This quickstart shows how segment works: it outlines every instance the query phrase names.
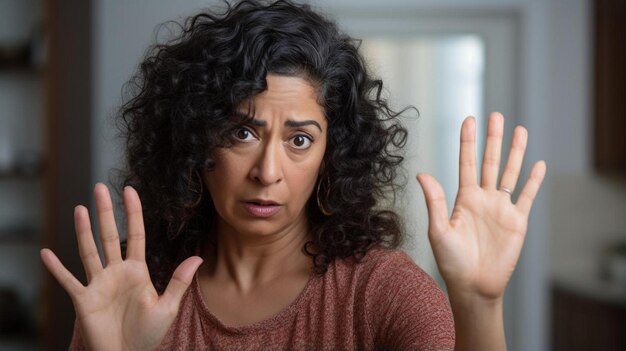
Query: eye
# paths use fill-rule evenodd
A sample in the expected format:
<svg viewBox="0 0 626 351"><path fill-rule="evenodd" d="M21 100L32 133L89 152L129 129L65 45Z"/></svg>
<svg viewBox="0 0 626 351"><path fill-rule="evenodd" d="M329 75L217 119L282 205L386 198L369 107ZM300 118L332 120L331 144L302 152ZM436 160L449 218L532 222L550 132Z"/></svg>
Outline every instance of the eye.
<svg viewBox="0 0 626 351"><path fill-rule="evenodd" d="M307 136L302 134L298 134L290 139L290 145L296 149L303 150L307 149L311 146L312 142L311 138Z"/></svg>
<svg viewBox="0 0 626 351"><path fill-rule="evenodd" d="M234 138L238 140L238 141L247 142L254 141L252 140L256 139L253 133L248 129L244 127L239 127L234 130L232 134Z"/></svg>

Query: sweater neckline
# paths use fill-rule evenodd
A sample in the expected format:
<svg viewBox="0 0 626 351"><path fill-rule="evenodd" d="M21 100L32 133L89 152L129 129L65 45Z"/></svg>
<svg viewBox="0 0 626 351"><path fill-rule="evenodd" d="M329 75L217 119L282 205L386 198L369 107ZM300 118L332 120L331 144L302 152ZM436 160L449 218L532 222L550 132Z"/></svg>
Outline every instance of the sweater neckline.
<svg viewBox="0 0 626 351"><path fill-rule="evenodd" d="M297 313L306 302L309 301L317 285L319 285L321 278L312 270L305 286L295 299L287 306L272 316L268 318L255 323L242 326L228 326L211 312L204 301L198 280L197 271L194 276L192 284L194 302L200 312L207 322L213 325L226 333L233 334L246 334L271 330L275 329L282 326L292 320Z"/></svg>

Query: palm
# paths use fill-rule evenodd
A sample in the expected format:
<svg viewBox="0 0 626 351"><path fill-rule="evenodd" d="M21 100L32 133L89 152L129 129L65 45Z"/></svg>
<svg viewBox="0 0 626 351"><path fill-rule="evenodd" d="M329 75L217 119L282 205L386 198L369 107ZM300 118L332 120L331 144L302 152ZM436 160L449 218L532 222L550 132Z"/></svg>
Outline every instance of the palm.
<svg viewBox="0 0 626 351"><path fill-rule="evenodd" d="M481 189L467 189L460 193L454 209L447 232L441 236L440 241L434 240L434 250L441 250L450 249L454 259L452 263L443 259L440 266L442 273L448 280L461 282L465 285L475 286L481 295L494 296L506 286L520 253L526 231L525 218L511 204L507 194L498 191L486 192Z"/></svg>
<svg viewBox="0 0 626 351"><path fill-rule="evenodd" d="M142 266L138 263L120 264L110 267L102 274L94 278L90 283L85 293L76 297L75 302L76 314L82 330L87 331L93 330L99 332L89 335L85 332L84 339L93 341L93 345L105 345L110 344L110 340L121 340L120 349L151 349L158 345L160 339L156 339L152 336L164 336L166 331L161 321L170 317L160 309L151 308L158 302L158 296L149 279L147 268ZM99 330L105 325L112 326L109 333L103 335ZM140 341L142 344L133 344Z"/></svg>
<svg viewBox="0 0 626 351"><path fill-rule="evenodd" d="M468 119L464 122L461 134L460 174L459 189L451 216L448 218L443 189L433 177L422 173L417 177L424 190L429 211L429 237L439 269L448 286L489 298L496 298L502 295L514 269L520 254L527 228L528 215L534 198L545 174L545 165L542 161L535 164L528 182L521 192L517 204L512 202L509 194L496 188L500 159L503 125L502 116L495 114L489 119L488 136L483 165L481 184L478 185L475 156L475 123L473 119ZM524 128L518 127L515 131L509 159L501 180L501 186L513 190L517 181L526 145L527 136Z"/></svg>
<svg viewBox="0 0 626 351"><path fill-rule="evenodd" d="M110 199L106 186L98 185L95 192L104 253L107 265L103 267L97 252L93 238L86 208L78 206L75 212L75 220L81 258L90 284L84 286L65 268L51 251L42 249L42 258L46 266L72 298L82 338L89 349L134 350L149 350L158 346L176 316L180 300L201 260L196 257L188 259L180 265L174 273L173 279L162 296L158 295L151 281L145 259L145 239L140 201L136 193L132 188L126 189L124 194L128 220L128 251L126 259L122 260L117 232Z"/></svg>

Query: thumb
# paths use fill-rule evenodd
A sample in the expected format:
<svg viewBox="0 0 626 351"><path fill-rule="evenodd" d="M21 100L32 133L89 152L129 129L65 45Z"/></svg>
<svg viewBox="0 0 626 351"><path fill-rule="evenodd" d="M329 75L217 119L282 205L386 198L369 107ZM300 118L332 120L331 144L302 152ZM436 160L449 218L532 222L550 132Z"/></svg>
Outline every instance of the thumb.
<svg viewBox="0 0 626 351"><path fill-rule="evenodd" d="M428 211L429 223L429 238L432 242L434 236L441 234L445 231L448 225L448 215L447 204L443 188L435 178L429 174L425 173L419 173L416 178L423 190Z"/></svg>
<svg viewBox="0 0 626 351"><path fill-rule="evenodd" d="M193 256L188 258L179 265L174 272L172 278L169 283L164 292L159 303L162 303L172 311L177 311L183 296L185 292L191 283L195 273L204 260L197 256Z"/></svg>

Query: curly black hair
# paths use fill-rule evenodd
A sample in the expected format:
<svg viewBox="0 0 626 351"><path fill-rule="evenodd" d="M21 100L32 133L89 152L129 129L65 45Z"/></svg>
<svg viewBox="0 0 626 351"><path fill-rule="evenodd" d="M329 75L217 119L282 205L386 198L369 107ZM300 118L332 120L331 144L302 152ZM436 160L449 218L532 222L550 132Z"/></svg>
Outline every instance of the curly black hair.
<svg viewBox="0 0 626 351"><path fill-rule="evenodd" d="M358 51L360 42L342 33L335 24L305 5L280 0L271 3L247 0L232 5L227 3L224 13L201 13L188 19L175 39L152 46L136 74L124 88L130 97L121 108L120 119L126 143L127 166L121 183L135 187L142 200L147 239L146 255L151 277L158 291L163 291L175 268L181 261L193 254L204 240L211 240L211 226L217 214L198 174L215 166L210 152L217 148L230 146L229 133L243 121L234 117L238 105L267 88L267 73L303 77L314 86L328 122L327 146L318 183L322 211L314 192L306 206L310 229L310 238L303 250L312 257L316 273L323 274L334 259L351 257L360 260L373 245L398 247L403 239L400 217L382 202L398 189L398 167L403 159L400 152L406 142L407 132L396 118L399 114L390 109L382 93L382 81L371 78L363 58Z"/></svg>

